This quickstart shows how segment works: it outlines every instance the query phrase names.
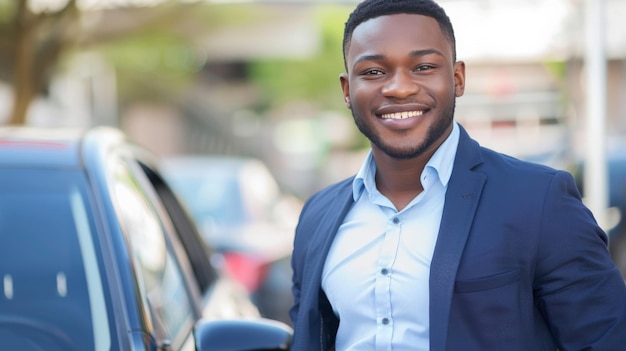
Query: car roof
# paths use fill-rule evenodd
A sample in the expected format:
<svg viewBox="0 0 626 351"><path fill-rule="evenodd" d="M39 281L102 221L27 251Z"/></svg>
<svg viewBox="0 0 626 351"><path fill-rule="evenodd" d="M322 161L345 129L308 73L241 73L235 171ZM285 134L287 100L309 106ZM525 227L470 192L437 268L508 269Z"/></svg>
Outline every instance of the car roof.
<svg viewBox="0 0 626 351"><path fill-rule="evenodd" d="M122 138L121 132L113 128L103 127L97 127L92 129L78 128L49 128L22 126L14 127L0 127L0 164L4 167L19 166L38 167L42 168L51 167L82 168L83 157L88 145L98 144L98 149L111 142L105 140L118 140Z"/></svg>

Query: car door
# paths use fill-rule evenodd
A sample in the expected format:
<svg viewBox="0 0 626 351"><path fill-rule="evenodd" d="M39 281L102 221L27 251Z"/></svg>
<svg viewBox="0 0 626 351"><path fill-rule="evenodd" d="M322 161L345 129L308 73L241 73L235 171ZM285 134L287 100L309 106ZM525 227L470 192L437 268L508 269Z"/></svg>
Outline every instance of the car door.
<svg viewBox="0 0 626 351"><path fill-rule="evenodd" d="M134 158L126 156L115 159L111 165L114 174L111 188L116 198L116 208L122 229L127 240L136 273L138 287L145 305L146 320L149 321L145 331L161 348L175 350L193 350L193 326L200 316L199 307L199 289L191 270L185 251L173 232L173 224L142 169Z"/></svg>
<svg viewBox="0 0 626 351"><path fill-rule="evenodd" d="M123 153L121 171L126 176L118 176L119 179L125 179L118 187L124 195L128 209L124 212L135 217L142 212L144 219L133 219L143 224L132 235L139 242L133 245L138 264L142 267L143 276L151 274L146 264L162 245L167 249L167 256L172 263L169 267L177 267L177 274L180 278L168 283L176 285L180 296L185 289L187 298L183 300L177 299L166 300L172 305L156 306L150 295L148 283L144 282L150 306L155 310L152 314L161 340L168 340L172 345L172 349L193 349L193 323L201 318L217 319L254 318L260 317L260 313L246 292L245 288L223 273L216 267L212 249L202 240L194 223L154 165L153 158L143 150L129 146ZM176 324L166 319L175 312L181 313L181 302L187 318L181 318ZM162 316L158 315L163 308L172 311ZM145 235L153 235L149 240ZM134 199L130 200L129 193Z"/></svg>
<svg viewBox="0 0 626 351"><path fill-rule="evenodd" d="M203 240L195 223L167 183L155 167L152 167L145 163L139 162L142 170L149 180L173 225L175 235L180 241L190 262L193 273L202 295L202 316L209 318L256 318L260 317L259 311L244 286L237 282L228 275L222 273L222 257L207 241Z"/></svg>

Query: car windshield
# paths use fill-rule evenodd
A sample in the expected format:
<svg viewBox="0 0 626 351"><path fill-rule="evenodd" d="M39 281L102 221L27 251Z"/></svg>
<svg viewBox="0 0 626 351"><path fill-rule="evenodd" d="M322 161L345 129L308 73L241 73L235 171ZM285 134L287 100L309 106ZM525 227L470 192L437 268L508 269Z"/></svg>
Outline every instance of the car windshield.
<svg viewBox="0 0 626 351"><path fill-rule="evenodd" d="M89 202L85 190L87 186L86 180L79 172L59 171L1 169L0 174L0 285L0 339L2 345L19 345L29 349L34 343L46 350L66 349L77 350L111 350L112 328L107 313L105 289L98 261L101 256L96 250L94 225Z"/></svg>

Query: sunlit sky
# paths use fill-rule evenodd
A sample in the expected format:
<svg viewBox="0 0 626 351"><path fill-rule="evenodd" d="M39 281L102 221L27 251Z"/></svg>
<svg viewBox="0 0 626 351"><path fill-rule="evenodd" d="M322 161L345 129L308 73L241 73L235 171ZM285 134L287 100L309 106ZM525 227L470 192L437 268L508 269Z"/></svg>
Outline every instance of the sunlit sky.
<svg viewBox="0 0 626 351"><path fill-rule="evenodd" d="M463 1L451 2L445 5L449 16L455 28L459 56L466 58L464 59L479 57L510 58L532 58L537 57L548 51L558 51L560 46L566 44L563 39L563 31L566 20L571 13L572 9L565 1L557 0L547 0L531 3L522 1L512 2L494 2L489 6L477 6L475 2Z"/></svg>
<svg viewBox="0 0 626 351"><path fill-rule="evenodd" d="M580 53L583 47L584 29L584 18L580 18L580 7L584 6L585 0L442 0L440 2L451 18L456 32L459 57L466 60L476 59L519 60L536 59L547 56L562 56L574 52ZM626 31L622 19L626 17L626 0L604 0L607 8L606 15L606 39L609 56L626 56ZM131 6L155 6L172 0L78 0L79 6L84 9L98 9ZM178 0L182 2L196 2L219 3L232 2L247 3L314 3L318 2L356 4L355 0L314 1L306 0L256 0ZM31 8L36 11L55 10L66 4L68 0L30 0Z"/></svg>

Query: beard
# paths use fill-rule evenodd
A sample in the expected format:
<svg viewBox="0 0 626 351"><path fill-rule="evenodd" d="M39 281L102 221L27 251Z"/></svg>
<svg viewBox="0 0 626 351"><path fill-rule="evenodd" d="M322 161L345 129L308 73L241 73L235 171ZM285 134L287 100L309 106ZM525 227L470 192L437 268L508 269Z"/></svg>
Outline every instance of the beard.
<svg viewBox="0 0 626 351"><path fill-rule="evenodd" d="M444 135L453 121L455 109L456 100L453 96L452 103L446 106L442 113L429 128L425 139L420 143L407 146L395 146L385 142L381 136L368 124L363 122L363 118L359 116L352 110L353 118L358 129L372 144L389 156L396 159L409 159L417 157L424 153Z"/></svg>

